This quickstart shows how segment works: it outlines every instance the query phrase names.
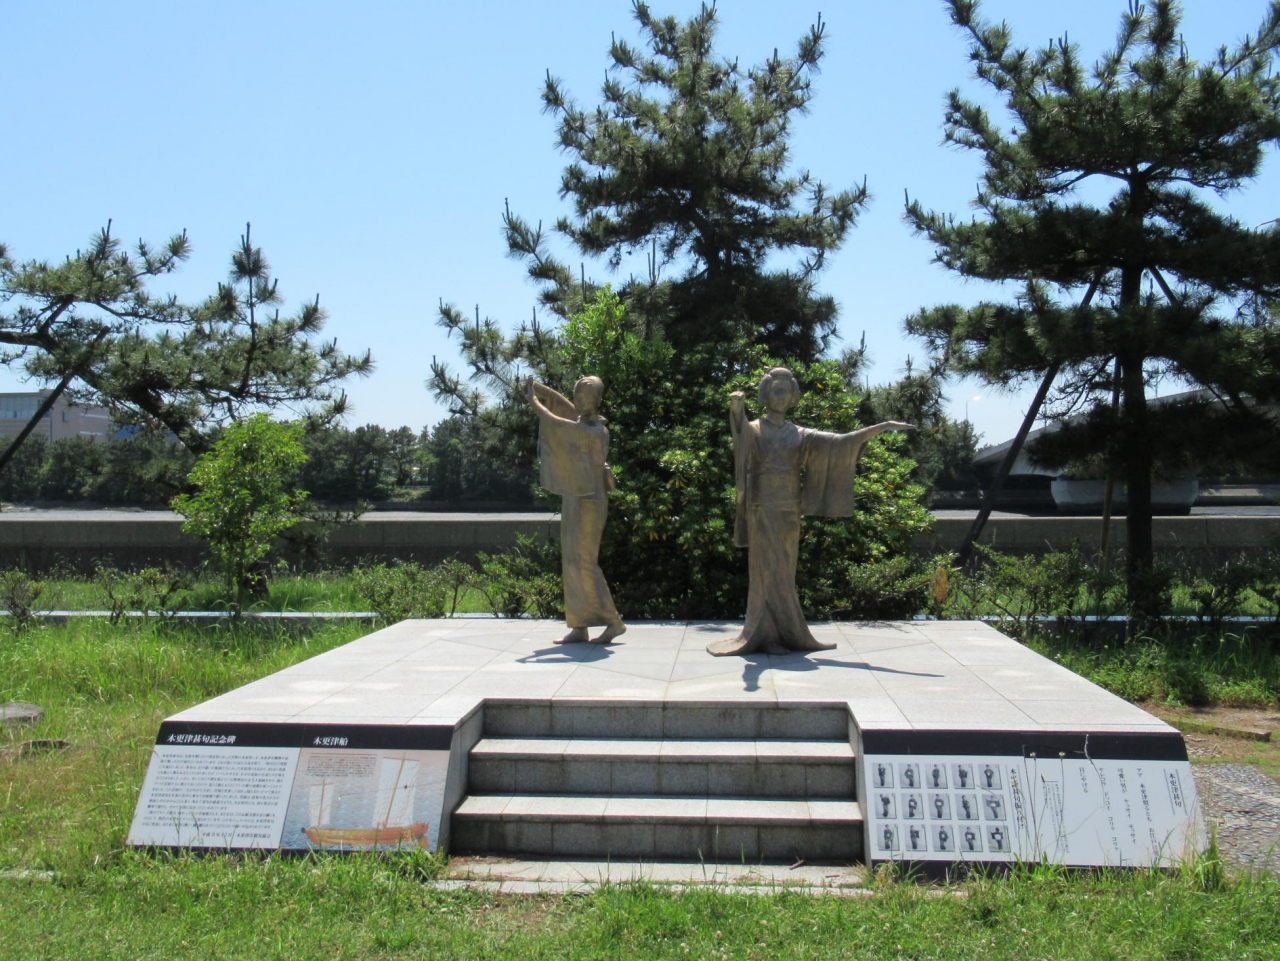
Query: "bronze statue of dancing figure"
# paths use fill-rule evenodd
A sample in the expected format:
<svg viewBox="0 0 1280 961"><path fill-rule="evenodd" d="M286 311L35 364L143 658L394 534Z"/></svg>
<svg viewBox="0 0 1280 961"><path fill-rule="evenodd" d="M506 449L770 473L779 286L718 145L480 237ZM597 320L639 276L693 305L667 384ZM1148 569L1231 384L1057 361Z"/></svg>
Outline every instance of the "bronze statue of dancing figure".
<svg viewBox="0 0 1280 961"><path fill-rule="evenodd" d="M599 550L607 513L607 493L615 487L608 460L609 434L598 412L603 393L603 382L596 376L581 377L575 386L572 403L554 390L529 378L526 382L526 395L539 417L540 485L562 497L561 518L562 568L565 612L569 631L558 643L592 642L606 644L627 630L618 614L599 563ZM594 639L588 637L588 627L604 625L606 629Z"/></svg>
<svg viewBox="0 0 1280 961"><path fill-rule="evenodd" d="M735 546L748 547L749 587L746 621L738 636L708 644L709 653L720 656L761 652L773 654L831 649L835 645L819 643L807 626L795 586L802 515L844 517L854 514L854 477L859 454L870 439L886 431L911 429L913 425L889 421L844 434L810 430L786 421L786 412L799 401L800 387L790 370L778 367L769 371L759 385L758 400L767 413L759 419L747 422L743 392L730 394L730 420L734 445L736 501Z"/></svg>

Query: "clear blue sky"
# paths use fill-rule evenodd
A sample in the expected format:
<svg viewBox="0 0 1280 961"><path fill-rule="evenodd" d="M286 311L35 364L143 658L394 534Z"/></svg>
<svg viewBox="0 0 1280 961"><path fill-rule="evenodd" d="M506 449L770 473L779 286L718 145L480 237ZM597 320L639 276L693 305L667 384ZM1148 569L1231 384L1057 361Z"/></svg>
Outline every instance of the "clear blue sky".
<svg viewBox="0 0 1280 961"><path fill-rule="evenodd" d="M331 317L326 333L352 352L371 348L378 366L371 378L350 383L351 426L368 422L419 429L443 416L423 385L431 357L456 358L456 349L433 323L439 298L511 323L528 316L536 297L519 264L506 259L499 228L503 200L530 220L552 222L565 208L556 193L565 157L555 149L553 119L540 113L539 91L548 67L583 104L596 104L611 34L636 39L627 0L405 2L77 2L7 0L0 30L0 80L6 93L3 203L0 236L16 258L62 258L112 218L117 235L159 242L185 227L196 253L166 287L191 300L213 291L247 220L272 265L290 308L318 294ZM876 363L874 380L888 380L923 349L902 333L902 319L924 305L980 299L983 285L965 284L931 263L932 250L901 223L903 188L936 209L966 214L978 172L975 158L941 145L942 100L952 86L979 91L969 74L965 42L936 0L818 2L813 9L769 0L721 0L719 50L748 64L793 48L820 9L828 27L827 53L810 115L799 122L792 144L794 162L837 188L867 180L875 201L824 274L823 287L839 299L844 340L855 344L864 331ZM1020 42L1034 46L1066 32L1090 60L1114 37L1124 0L986 0L985 16L1010 21ZM1193 56L1204 57L1256 27L1265 9L1262 0L1188 0L1183 30ZM949 395L956 415L968 414L989 443L1007 439L1022 416L1026 397L995 394L974 384L954 384ZM1229 203L1229 210L1251 225L1280 215L1280 162L1273 155L1258 182ZM653 0L653 11L685 16L698 9L695 0Z"/></svg>

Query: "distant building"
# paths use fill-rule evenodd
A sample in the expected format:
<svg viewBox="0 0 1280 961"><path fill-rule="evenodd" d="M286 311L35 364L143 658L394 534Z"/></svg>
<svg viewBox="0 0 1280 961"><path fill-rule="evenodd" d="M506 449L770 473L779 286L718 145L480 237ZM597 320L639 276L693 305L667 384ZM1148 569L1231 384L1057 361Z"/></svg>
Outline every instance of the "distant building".
<svg viewBox="0 0 1280 961"><path fill-rule="evenodd" d="M1041 435L1058 430L1062 424L1058 422L1051 422L1044 426L1030 431L1010 471L1014 484L1026 487L1047 486L1061 471L1038 467L1032 463L1027 451L1027 445ZM973 459L974 469L985 482L993 477L1013 443L1012 439L1002 443L985 447L977 451ZM1195 400L1214 400L1226 407L1226 403L1204 388L1179 393L1147 398L1149 408ZM1275 420L1280 421L1280 410L1274 405L1269 405L1265 408ZM1069 423L1081 421L1086 414L1077 413L1067 419ZM1252 407L1254 402L1246 396L1245 403Z"/></svg>
<svg viewBox="0 0 1280 961"><path fill-rule="evenodd" d="M97 440L110 440L113 434L110 418L106 408L69 403L64 394L56 401L51 409L38 423L33 433L52 441L68 437L87 437ZM0 393L0 437L15 436L20 433L52 391L43 390L32 392Z"/></svg>

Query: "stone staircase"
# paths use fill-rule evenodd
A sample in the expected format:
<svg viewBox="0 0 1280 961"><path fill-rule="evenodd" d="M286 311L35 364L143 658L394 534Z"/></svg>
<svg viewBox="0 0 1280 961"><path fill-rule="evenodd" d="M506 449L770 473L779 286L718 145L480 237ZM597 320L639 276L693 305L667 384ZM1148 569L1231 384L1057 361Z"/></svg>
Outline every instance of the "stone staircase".
<svg viewBox="0 0 1280 961"><path fill-rule="evenodd" d="M862 816L856 801L849 715L846 705L723 705L684 702L638 703L489 701L484 706L483 736L469 754L467 794L452 815L450 850L454 853L514 856L729 861L858 860L862 853Z"/></svg>

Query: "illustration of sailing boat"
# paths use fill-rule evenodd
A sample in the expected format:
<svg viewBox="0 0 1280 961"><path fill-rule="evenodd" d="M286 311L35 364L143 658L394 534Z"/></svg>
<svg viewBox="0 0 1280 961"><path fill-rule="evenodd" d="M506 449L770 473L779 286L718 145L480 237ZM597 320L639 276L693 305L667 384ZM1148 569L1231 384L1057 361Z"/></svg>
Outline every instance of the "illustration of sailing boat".
<svg viewBox="0 0 1280 961"><path fill-rule="evenodd" d="M384 758L379 761L377 797L374 805L375 821L371 827L336 827L331 824L332 804L335 787L324 781L310 789L308 800L308 819L312 826L305 829L305 835L315 845L325 847L342 846L375 847L379 846L390 847L412 845L427 848L428 821L412 822L420 761L402 758Z"/></svg>

